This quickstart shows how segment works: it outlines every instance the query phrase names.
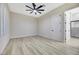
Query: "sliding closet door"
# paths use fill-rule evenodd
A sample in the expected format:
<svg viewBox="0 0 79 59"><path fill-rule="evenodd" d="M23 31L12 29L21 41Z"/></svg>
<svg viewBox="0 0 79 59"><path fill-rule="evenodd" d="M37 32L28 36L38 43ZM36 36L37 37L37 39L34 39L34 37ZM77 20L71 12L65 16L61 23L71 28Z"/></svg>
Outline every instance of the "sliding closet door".
<svg viewBox="0 0 79 59"><path fill-rule="evenodd" d="M2 3L0 3L0 37L1 37L5 36L3 35L4 31L4 8Z"/></svg>
<svg viewBox="0 0 79 59"><path fill-rule="evenodd" d="M8 10L6 6L8 5L6 4L0 4L1 5L0 8L1 6L0 13L0 36L3 36L8 35L9 31L9 15Z"/></svg>
<svg viewBox="0 0 79 59"><path fill-rule="evenodd" d="M9 41L9 14L8 5L5 3L0 3L0 55L8 43Z"/></svg>
<svg viewBox="0 0 79 59"><path fill-rule="evenodd" d="M3 19L3 33L4 37L6 35L8 35L8 27L9 29L8 25L9 27L8 22L9 22L8 19L8 14L6 6L4 4L3 12L3 16L4 14Z"/></svg>
<svg viewBox="0 0 79 59"><path fill-rule="evenodd" d="M4 15L3 17L4 13L3 5L4 4L0 3L0 37L4 36L3 35L4 29Z"/></svg>

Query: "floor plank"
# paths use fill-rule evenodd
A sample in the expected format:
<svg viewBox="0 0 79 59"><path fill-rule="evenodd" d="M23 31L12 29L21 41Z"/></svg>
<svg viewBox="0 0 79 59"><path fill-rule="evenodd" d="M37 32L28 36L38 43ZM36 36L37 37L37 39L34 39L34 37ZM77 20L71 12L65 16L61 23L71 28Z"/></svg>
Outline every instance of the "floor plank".
<svg viewBox="0 0 79 59"><path fill-rule="evenodd" d="M79 48L77 47L73 47L61 42L54 41L49 39L43 38L45 37L35 36L30 36L32 37L27 37L21 38L11 39L9 43L2 54L3 55L78 55L79 53Z"/></svg>

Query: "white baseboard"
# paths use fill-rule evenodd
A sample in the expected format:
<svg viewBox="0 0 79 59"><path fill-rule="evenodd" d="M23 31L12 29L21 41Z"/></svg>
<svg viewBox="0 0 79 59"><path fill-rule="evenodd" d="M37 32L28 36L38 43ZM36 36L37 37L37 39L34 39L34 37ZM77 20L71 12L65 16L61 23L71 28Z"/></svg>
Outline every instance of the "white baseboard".
<svg viewBox="0 0 79 59"><path fill-rule="evenodd" d="M15 36L11 36L10 39L19 38L23 37L34 36L38 34L30 34L28 35L23 35Z"/></svg>

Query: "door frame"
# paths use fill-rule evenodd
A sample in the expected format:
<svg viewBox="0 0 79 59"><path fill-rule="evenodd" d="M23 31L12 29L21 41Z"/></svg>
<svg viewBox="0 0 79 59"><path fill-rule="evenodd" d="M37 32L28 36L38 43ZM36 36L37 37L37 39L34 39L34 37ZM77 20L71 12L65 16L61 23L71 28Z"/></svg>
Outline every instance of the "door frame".
<svg viewBox="0 0 79 59"><path fill-rule="evenodd" d="M71 31L71 22L72 18L71 17L71 13L72 13L79 10L79 7L77 7L75 8L64 12L64 38L66 43L68 43L68 42L71 38L70 31L71 33L70 29Z"/></svg>

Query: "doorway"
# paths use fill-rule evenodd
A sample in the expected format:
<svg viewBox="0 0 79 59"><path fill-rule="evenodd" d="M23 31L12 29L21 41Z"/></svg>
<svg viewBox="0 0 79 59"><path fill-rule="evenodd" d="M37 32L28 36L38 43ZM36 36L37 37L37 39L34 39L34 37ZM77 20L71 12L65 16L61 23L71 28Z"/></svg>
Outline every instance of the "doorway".
<svg viewBox="0 0 79 59"><path fill-rule="evenodd" d="M65 14L65 21L64 19L65 23L65 34L66 42L68 45L75 46L79 46L79 7L78 7L76 8L75 8L71 10L67 11L63 14Z"/></svg>

